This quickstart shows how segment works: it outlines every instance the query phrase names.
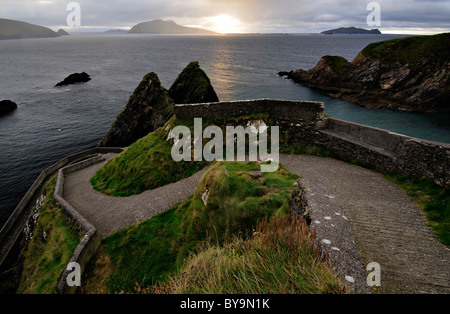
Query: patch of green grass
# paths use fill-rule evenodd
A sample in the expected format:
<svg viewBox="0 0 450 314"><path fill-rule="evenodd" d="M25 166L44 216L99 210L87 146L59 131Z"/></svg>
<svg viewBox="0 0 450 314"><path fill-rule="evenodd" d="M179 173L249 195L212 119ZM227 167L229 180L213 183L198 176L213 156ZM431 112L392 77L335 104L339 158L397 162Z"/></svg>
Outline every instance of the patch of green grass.
<svg viewBox="0 0 450 314"><path fill-rule="evenodd" d="M192 197L166 212L141 223L120 231L104 240L105 250L114 266L114 271L107 283L109 292L133 292L136 282L141 286L150 286L158 282L164 282L168 276L176 275L184 263L186 258L200 250L205 242L220 245L240 234L243 238L250 237L258 221L266 217L287 215L289 211L288 201L293 189L293 184L298 176L290 173L281 166L277 172L259 174L260 165L256 163L218 162L213 165L204 176ZM203 202L202 197L208 188L207 206Z"/></svg>
<svg viewBox="0 0 450 314"><path fill-rule="evenodd" d="M450 189L443 188L430 180L425 178L414 178L391 174L386 174L385 177L401 187L406 192L408 196L412 197L425 214L429 224L433 229L436 235L442 243L450 247Z"/></svg>
<svg viewBox="0 0 450 314"><path fill-rule="evenodd" d="M164 127L160 128L144 137L128 147L125 151L111 160L97 172L91 180L93 187L97 190L108 195L124 197L134 195L172 183L191 176L211 163L205 161L201 162L189 161L176 162L172 159L171 152L173 144L173 140L167 140L170 130L177 126L182 125L188 127L193 135L194 129L194 120L181 120L173 117ZM216 119L203 119L203 127L205 128L210 125L214 125L222 128L224 135L226 126L244 125L251 120L260 119L269 120L268 114L255 114L257 115L238 117L240 118L227 117ZM204 144L210 140L204 139Z"/></svg>
<svg viewBox="0 0 450 314"><path fill-rule="evenodd" d="M252 237L248 239L238 237L228 242L222 247L210 244L206 245L199 253L190 257L179 275L171 278L164 284L151 287L142 290L138 288L138 293L213 294L335 294L341 294L347 291L327 262L322 261L314 247L311 235L307 226L304 221L294 220L287 216L268 219L259 222Z"/></svg>
<svg viewBox="0 0 450 314"><path fill-rule="evenodd" d="M22 294L49 294L53 293L53 289L79 243L81 239L81 235L74 223L67 219L63 212L53 199L53 195L56 183L56 175L48 181L44 187L43 194L46 198L40 212L36 227L32 234L32 238L23 253L24 258L23 269L19 286L17 293Z"/></svg>
<svg viewBox="0 0 450 314"><path fill-rule="evenodd" d="M126 148L124 152L118 155L107 163L95 175L91 180L93 187L97 190L109 195L118 196L127 196L139 194L145 191L169 184L191 176L205 167L209 163L203 162L175 162L171 156L171 150L174 142L167 139L169 132L165 127L160 128ZM181 123L173 117L166 125L170 125L172 128L177 125L185 125L193 128L193 122L185 121Z"/></svg>
<svg viewBox="0 0 450 314"><path fill-rule="evenodd" d="M445 33L429 36L423 36L409 37L373 43L368 45L361 53L370 58L379 59L389 63L399 62L401 65L409 64L412 71L418 71L420 70L419 66L424 62L424 59L431 60L434 62L439 62L439 60L447 60L450 53L450 33Z"/></svg>
<svg viewBox="0 0 450 314"><path fill-rule="evenodd" d="M338 75L343 75L346 71L348 66L348 62L345 58L338 56L330 56L328 55L323 57L326 63L332 70L332 71Z"/></svg>

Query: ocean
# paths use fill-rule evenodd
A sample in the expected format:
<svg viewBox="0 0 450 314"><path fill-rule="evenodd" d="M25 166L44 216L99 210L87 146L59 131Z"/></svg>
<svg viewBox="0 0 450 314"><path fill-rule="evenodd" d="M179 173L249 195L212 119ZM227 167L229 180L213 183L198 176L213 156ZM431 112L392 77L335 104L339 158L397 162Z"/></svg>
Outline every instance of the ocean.
<svg viewBox="0 0 450 314"><path fill-rule="evenodd" d="M45 39L7 40L0 41L0 100L9 99L18 104L18 110L0 118L0 227L4 223L41 171L68 155L94 147L99 143L143 77L149 72L157 73L163 85L168 89L179 74L190 61L198 61L210 78L220 100L224 101L263 98L321 101L325 102L325 113L333 117L376 127L419 138L450 143L450 115L422 114L388 110L372 110L347 102L331 98L325 94L299 85L276 75L280 71L288 71L300 68L307 69L314 67L323 55L339 55L351 60L369 43L404 36L396 35L321 35L315 34L281 35L204 36L122 35L88 34ZM61 81L70 74L84 71L91 75L92 80L85 84L54 88L55 84Z"/></svg>

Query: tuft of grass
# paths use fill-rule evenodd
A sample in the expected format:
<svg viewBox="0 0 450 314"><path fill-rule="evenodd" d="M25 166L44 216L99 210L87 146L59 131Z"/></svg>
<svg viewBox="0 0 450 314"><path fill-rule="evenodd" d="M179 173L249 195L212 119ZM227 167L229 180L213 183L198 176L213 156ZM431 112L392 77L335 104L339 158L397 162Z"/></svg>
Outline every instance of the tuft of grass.
<svg viewBox="0 0 450 314"><path fill-rule="evenodd" d="M68 263L82 236L75 224L66 217L60 208L53 199L53 195L56 183L56 175L45 184L43 194L46 198L45 202L41 208L37 224L32 234L32 239L22 253L24 258L23 269L19 286L17 293L22 294L51 294L62 272Z"/></svg>
<svg viewBox="0 0 450 314"><path fill-rule="evenodd" d="M269 217L289 215L289 198L292 192L292 186L298 177L281 167L275 173L259 173L260 165L256 163L228 162L215 162L204 176L192 197L188 200L177 205L172 209L143 222L120 231L104 240L104 249L113 266L114 270L107 282L107 290L116 293L121 291L132 292L136 282L141 286L150 286L167 280L168 276L175 276L190 255L200 251L204 243L213 243L220 246L238 235L245 239L251 236L259 220ZM202 199L207 189L209 192L206 206Z"/></svg>
<svg viewBox="0 0 450 314"><path fill-rule="evenodd" d="M251 238L245 239L238 237L221 247L207 243L204 249L189 258L181 272L176 276L170 278L166 284L161 284L142 290L138 284L135 292L143 294L147 293L204 294L337 294L346 293L345 285L341 283L327 261L321 261L318 253L314 247L313 240L308 227L304 221L293 219L287 216L262 219L257 225Z"/></svg>
<svg viewBox="0 0 450 314"><path fill-rule="evenodd" d="M413 178L395 174L385 174L385 177L395 183L405 191L407 195L413 198L417 204L423 211L426 216L428 224L432 227L436 235L442 243L450 247L450 189L442 187L428 179L424 178Z"/></svg>

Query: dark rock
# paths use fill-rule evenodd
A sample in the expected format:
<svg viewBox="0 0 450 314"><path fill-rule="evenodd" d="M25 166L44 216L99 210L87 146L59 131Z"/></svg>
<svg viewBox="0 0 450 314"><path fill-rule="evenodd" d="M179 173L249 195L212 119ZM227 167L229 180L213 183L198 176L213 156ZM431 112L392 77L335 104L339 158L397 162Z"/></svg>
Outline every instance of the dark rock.
<svg viewBox="0 0 450 314"><path fill-rule="evenodd" d="M57 32L58 35L62 36L66 36L70 35L69 33L62 29L59 29Z"/></svg>
<svg viewBox="0 0 450 314"><path fill-rule="evenodd" d="M349 62L342 57L328 56L323 57L313 69L306 71L301 69L291 72L287 77L300 84L328 92L332 96L363 105L370 108L382 108L391 107L409 111L437 113L450 113L450 33L431 36L410 37L382 42L372 43L359 53L353 61Z"/></svg>
<svg viewBox="0 0 450 314"><path fill-rule="evenodd" d="M307 196L306 189L301 183L301 180L298 180L289 201L290 210L291 214L298 218L302 218L309 226L311 222L311 211L309 207Z"/></svg>
<svg viewBox="0 0 450 314"><path fill-rule="evenodd" d="M280 76L284 77L288 77L292 71L286 72L288 71L281 71L277 74Z"/></svg>
<svg viewBox="0 0 450 314"><path fill-rule="evenodd" d="M169 90L170 95L176 104L190 104L199 103L220 102L215 91L211 84L210 80L204 71L199 66L199 62L191 62L178 77Z"/></svg>
<svg viewBox="0 0 450 314"><path fill-rule="evenodd" d="M57 86L54 87L57 87L75 84L88 82L89 81L91 80L90 76L87 73L83 72L81 73L75 73L70 75L62 81L55 85Z"/></svg>
<svg viewBox="0 0 450 314"><path fill-rule="evenodd" d="M110 128L109 132L99 145L105 147L126 147L162 126L172 117L174 110L174 103L166 89L162 87L157 75L153 72L146 75L134 92L124 109L118 116L116 120Z"/></svg>
<svg viewBox="0 0 450 314"><path fill-rule="evenodd" d="M15 110L16 108L17 110L17 104L9 100L2 100L4 101L0 101L0 115L3 115Z"/></svg>

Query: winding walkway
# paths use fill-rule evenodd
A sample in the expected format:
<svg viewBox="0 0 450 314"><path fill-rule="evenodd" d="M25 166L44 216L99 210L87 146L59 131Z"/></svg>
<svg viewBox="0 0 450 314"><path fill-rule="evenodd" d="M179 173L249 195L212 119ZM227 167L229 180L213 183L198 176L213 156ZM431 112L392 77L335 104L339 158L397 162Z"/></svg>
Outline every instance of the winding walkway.
<svg viewBox="0 0 450 314"><path fill-rule="evenodd" d="M431 229L427 226L425 218L415 203L397 186L384 178L381 174L353 165L332 159L327 159L309 156L299 156L281 155L281 162L287 169L317 183L323 184L328 190L332 192L343 209L351 224L361 260L366 265L372 262L380 263L382 285L377 291L384 293L450 293L450 251L435 238ZM103 166L103 162L71 174L65 178L64 198L72 205L89 221L96 227L101 238L105 238L116 231L149 218L170 208L177 203L186 199L192 195L206 169L187 179L138 195L124 198L110 197L94 190L89 181L98 169ZM114 155L108 154L107 160Z"/></svg>

